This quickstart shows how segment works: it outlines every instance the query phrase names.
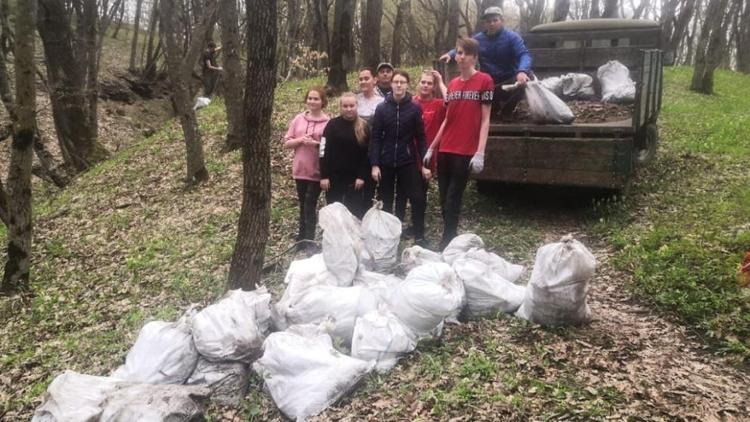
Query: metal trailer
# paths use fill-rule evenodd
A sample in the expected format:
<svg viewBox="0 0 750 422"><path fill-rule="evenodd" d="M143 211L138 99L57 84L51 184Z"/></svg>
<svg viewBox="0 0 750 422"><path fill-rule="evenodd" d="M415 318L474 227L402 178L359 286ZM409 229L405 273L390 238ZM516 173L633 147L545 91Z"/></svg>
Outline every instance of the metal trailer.
<svg viewBox="0 0 750 422"><path fill-rule="evenodd" d="M633 114L630 119L605 123L542 124L526 123L491 123L486 151L484 171L474 177L480 183L494 181L551 185L592 187L621 190L628 184L635 168L650 161L655 156L658 140L657 121L662 100L662 30L659 24L651 21L618 19L590 19L592 20L558 22L536 26L524 38L533 59L532 67L537 77L558 76L570 72L587 73L593 76L597 96L601 91L596 76L597 68L611 60L617 60L627 66L636 85L636 95Z"/></svg>

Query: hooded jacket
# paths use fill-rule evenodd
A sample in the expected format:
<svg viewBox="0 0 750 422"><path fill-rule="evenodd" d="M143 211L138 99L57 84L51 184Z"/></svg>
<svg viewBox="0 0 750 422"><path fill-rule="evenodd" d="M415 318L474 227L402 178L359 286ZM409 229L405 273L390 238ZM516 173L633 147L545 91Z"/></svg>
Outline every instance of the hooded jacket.
<svg viewBox="0 0 750 422"><path fill-rule="evenodd" d="M411 94L407 93L398 103L394 98L392 94L388 95L383 103L379 104L371 120L372 129L370 143L370 165L375 166L399 167L408 164L420 162L426 153L425 132L420 107L412 102Z"/></svg>

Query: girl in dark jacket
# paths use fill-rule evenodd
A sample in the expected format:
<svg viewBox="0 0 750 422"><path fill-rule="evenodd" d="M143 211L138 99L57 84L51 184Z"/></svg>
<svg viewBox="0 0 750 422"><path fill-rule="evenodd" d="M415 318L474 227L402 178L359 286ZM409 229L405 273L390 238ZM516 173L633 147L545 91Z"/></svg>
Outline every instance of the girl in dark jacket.
<svg viewBox="0 0 750 422"><path fill-rule="evenodd" d="M421 178L428 179L432 176L428 168L420 169L419 163L426 151L424 127L420 108L412 102L411 96L408 92L409 74L402 70L395 70L392 81L393 92L377 107L372 119L372 130L370 154L371 172L372 177L378 184L378 198L383 201L383 210L393 213L394 187L398 184L400 192L404 192L412 206L412 225L416 242L424 245L424 234L425 194Z"/></svg>
<svg viewBox="0 0 750 422"><path fill-rule="evenodd" d="M357 115L357 99L354 93L346 92L339 98L341 115L329 121L324 130L320 150L320 171L321 175L320 186L322 190L326 192L326 200L328 204L335 202L342 202L357 218L362 218L366 210L366 200L372 198L365 198L363 189L369 168L369 163L367 154L368 142L368 130L366 122Z"/></svg>

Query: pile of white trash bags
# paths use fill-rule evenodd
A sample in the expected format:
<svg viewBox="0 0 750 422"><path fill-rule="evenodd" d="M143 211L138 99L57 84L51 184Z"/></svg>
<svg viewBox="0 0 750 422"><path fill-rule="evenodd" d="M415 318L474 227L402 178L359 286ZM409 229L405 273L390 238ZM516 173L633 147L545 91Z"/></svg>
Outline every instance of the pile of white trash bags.
<svg viewBox="0 0 750 422"><path fill-rule="evenodd" d="M150 322L143 327L124 364L109 377L94 377L67 371L54 380L47 391L45 403L37 409L33 421L63 421L188 420L201 410L206 397L219 395L225 403L236 403L246 394L248 363L263 378L265 387L283 414L299 422L319 413L352 390L370 371L388 372L400 358L415 350L420 340L441 335L445 323L455 322L461 316L477 317L504 312L541 324L578 324L591 318L586 301L588 286L595 270L596 260L583 244L569 237L540 248L527 286L516 284L525 269L485 249L484 241L474 234L459 235L440 253L415 246L404 249L398 262L401 221L374 206L360 222L342 204L334 203L321 209L319 219L323 234L322 253L291 263L285 277L283 294L275 304L264 287L252 292L231 291L221 301L198 312L190 310L176 322Z"/></svg>

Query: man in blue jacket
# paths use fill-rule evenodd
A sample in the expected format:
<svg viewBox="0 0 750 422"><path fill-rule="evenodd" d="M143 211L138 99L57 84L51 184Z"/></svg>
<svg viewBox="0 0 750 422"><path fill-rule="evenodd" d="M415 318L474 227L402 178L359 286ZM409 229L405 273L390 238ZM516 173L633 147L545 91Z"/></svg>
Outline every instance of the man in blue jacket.
<svg viewBox="0 0 750 422"><path fill-rule="evenodd" d="M499 7L489 7L483 12L482 19L485 25L485 31L478 33L472 37L479 42L479 58L480 70L491 75L495 84L495 90L493 98L493 109L495 113L500 115L503 120L510 120L517 104L523 97L525 85L531 74L531 57L521 37L516 33L504 27L502 11ZM508 92L501 89L502 85L517 83L521 86L517 89ZM455 48L439 58L447 63L455 56Z"/></svg>

